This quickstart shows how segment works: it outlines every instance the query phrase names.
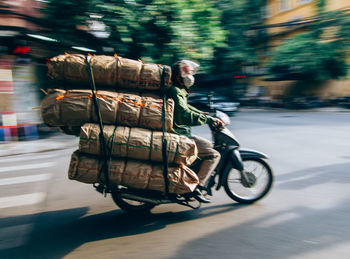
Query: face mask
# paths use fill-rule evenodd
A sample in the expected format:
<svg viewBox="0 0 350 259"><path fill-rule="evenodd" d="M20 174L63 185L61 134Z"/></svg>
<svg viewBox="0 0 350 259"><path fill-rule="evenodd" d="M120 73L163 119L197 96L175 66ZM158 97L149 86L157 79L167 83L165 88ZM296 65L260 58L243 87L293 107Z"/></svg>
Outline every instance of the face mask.
<svg viewBox="0 0 350 259"><path fill-rule="evenodd" d="M184 82L185 87L189 88L190 87L194 84L195 79L194 79L193 75L187 75L181 79L183 79L183 84Z"/></svg>

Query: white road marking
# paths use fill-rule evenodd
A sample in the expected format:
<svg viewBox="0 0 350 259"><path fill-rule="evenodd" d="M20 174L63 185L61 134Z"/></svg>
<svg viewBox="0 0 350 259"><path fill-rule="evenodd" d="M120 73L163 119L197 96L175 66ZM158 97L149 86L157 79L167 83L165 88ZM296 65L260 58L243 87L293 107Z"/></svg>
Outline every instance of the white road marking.
<svg viewBox="0 0 350 259"><path fill-rule="evenodd" d="M0 228L0 250L18 247L25 243L27 237L29 232L32 228L33 224L21 224L23 225L9 226L11 227Z"/></svg>
<svg viewBox="0 0 350 259"><path fill-rule="evenodd" d="M41 160L50 158L55 157L57 157L57 154L48 154L44 155L40 154L41 155L35 155L23 156L9 157L9 156L2 158L0 158L0 163L9 163L21 161L36 160Z"/></svg>
<svg viewBox="0 0 350 259"><path fill-rule="evenodd" d="M0 186L5 185L18 184L32 182L44 181L50 179L50 177L53 175L49 174L35 174L37 175L32 175L16 177L6 178L0 179Z"/></svg>
<svg viewBox="0 0 350 259"><path fill-rule="evenodd" d="M40 169L45 168L52 167L56 165L56 162L48 162L44 163L38 163L34 164L20 165L4 167L0 167L0 173L4 172L15 171L25 170L36 169Z"/></svg>
<svg viewBox="0 0 350 259"><path fill-rule="evenodd" d="M4 197L0 198L0 209L2 209L12 207L24 206L29 205L33 205L41 202L45 199L46 195L46 193L40 192L38 193L34 193L22 195Z"/></svg>

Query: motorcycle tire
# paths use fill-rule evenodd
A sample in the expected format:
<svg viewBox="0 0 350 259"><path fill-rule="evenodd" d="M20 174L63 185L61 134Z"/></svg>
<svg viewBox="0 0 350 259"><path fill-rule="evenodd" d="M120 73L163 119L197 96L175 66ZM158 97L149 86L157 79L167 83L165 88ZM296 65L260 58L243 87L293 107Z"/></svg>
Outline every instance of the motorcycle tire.
<svg viewBox="0 0 350 259"><path fill-rule="evenodd" d="M230 198L242 204L249 204L253 203L258 200L262 199L270 190L272 186L273 180L273 174L272 170L268 164L264 160L260 158L242 158L245 169L249 178L255 183L251 186L244 186L244 182L242 181L241 172L234 168L232 164L227 166L225 175L223 180L223 184L225 191ZM254 189L258 183L257 177L255 176L255 172L258 167L263 170L266 177L267 178L265 183L261 190L254 194ZM237 179L231 180L233 174L237 174ZM238 183L235 189L230 183ZM241 195L237 189L243 186ZM252 167L251 164L256 164L255 168ZM243 194L247 192L248 194Z"/></svg>
<svg viewBox="0 0 350 259"><path fill-rule="evenodd" d="M118 207L127 212L132 213L149 213L151 209L152 209L157 205L149 203L145 202L137 202L123 198L122 198L118 192L114 191L112 191L111 194L113 200ZM138 203L136 204L133 203Z"/></svg>

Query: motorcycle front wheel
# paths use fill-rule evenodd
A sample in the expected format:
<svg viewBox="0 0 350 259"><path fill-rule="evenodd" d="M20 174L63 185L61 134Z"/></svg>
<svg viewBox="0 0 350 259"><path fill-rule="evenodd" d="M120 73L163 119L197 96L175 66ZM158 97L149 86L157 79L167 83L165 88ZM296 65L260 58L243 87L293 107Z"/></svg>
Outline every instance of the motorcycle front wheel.
<svg viewBox="0 0 350 259"><path fill-rule="evenodd" d="M128 199L121 197L120 193L118 191L112 190L111 193L112 198L116 205L123 210L130 213L147 213L156 206L155 204L144 202L140 202Z"/></svg>
<svg viewBox="0 0 350 259"><path fill-rule="evenodd" d="M250 158L244 159L243 157L243 163L246 176L246 180L242 178L242 173L231 165L227 169L225 176L223 185L226 193L232 199L240 203L245 204L250 204L264 197L268 193L272 186L273 180L273 175L272 170L268 164L262 159L258 158Z"/></svg>

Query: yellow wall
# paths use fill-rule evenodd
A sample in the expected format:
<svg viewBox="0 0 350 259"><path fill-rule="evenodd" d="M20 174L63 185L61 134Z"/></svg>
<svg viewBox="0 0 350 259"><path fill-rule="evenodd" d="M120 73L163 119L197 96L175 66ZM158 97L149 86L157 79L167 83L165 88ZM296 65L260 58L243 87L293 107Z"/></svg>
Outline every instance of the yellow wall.
<svg viewBox="0 0 350 259"><path fill-rule="evenodd" d="M274 99L282 99L291 96L297 95L314 96L318 96L325 99L338 97L341 96L350 96L350 80L329 80L320 85L304 87L303 85L296 86L296 81L264 81L263 78L256 77L251 83L252 87L257 86L265 86L264 95L270 96Z"/></svg>
<svg viewBox="0 0 350 259"><path fill-rule="evenodd" d="M300 0L287 0L289 8L285 10L281 10L281 0L269 0L267 3L267 17L266 24L275 24L288 22L297 19L304 19L308 17L314 16L316 14L316 10L314 7L314 1L304 4L299 3ZM284 30L284 27L278 27L274 28L269 28L267 33L276 33Z"/></svg>
<svg viewBox="0 0 350 259"><path fill-rule="evenodd" d="M311 18L317 15L317 5L316 7L317 0L313 0L304 4L302 0L267 0L267 16L265 24L269 25L289 22L296 19L302 19L302 20ZM327 0L326 5L326 10L328 11L346 9L350 9L350 0ZM289 28L287 27L272 27L267 29L268 34L273 35ZM281 9L281 2L284 1L287 3L288 8L284 10ZM278 41L271 45L275 46L281 39L278 35L275 39L272 39L272 41ZM282 38L289 37L299 32L298 31L290 33L288 36L283 36Z"/></svg>
<svg viewBox="0 0 350 259"><path fill-rule="evenodd" d="M326 10L329 11L341 9L346 9L350 8L350 0L329 0L327 1Z"/></svg>
<svg viewBox="0 0 350 259"><path fill-rule="evenodd" d="M267 17L265 23L269 25L273 24L277 24L289 22L298 19L309 19L317 15L317 8L316 6L317 0L313 0L309 2L305 3L301 2L304 0L267 0ZM276 34L284 31L288 29L288 27L272 27L267 30L268 34L274 37L271 41L270 46L275 46L284 38L290 37L302 31L293 31L293 32L283 36L273 36ZM326 3L326 10L329 11L345 9L350 9L350 0L328 0ZM286 1L288 8L284 10L281 9L281 1Z"/></svg>
<svg viewBox="0 0 350 259"><path fill-rule="evenodd" d="M281 0L267 0L267 19L266 24L273 24L277 23L286 22L296 17L302 16L304 18L316 15L316 5L317 1L313 0L305 3L301 0L285 0L287 4L288 8L284 10L281 9ZM350 0L327 0L326 3L326 11L329 11L341 9L346 9L350 8Z"/></svg>

